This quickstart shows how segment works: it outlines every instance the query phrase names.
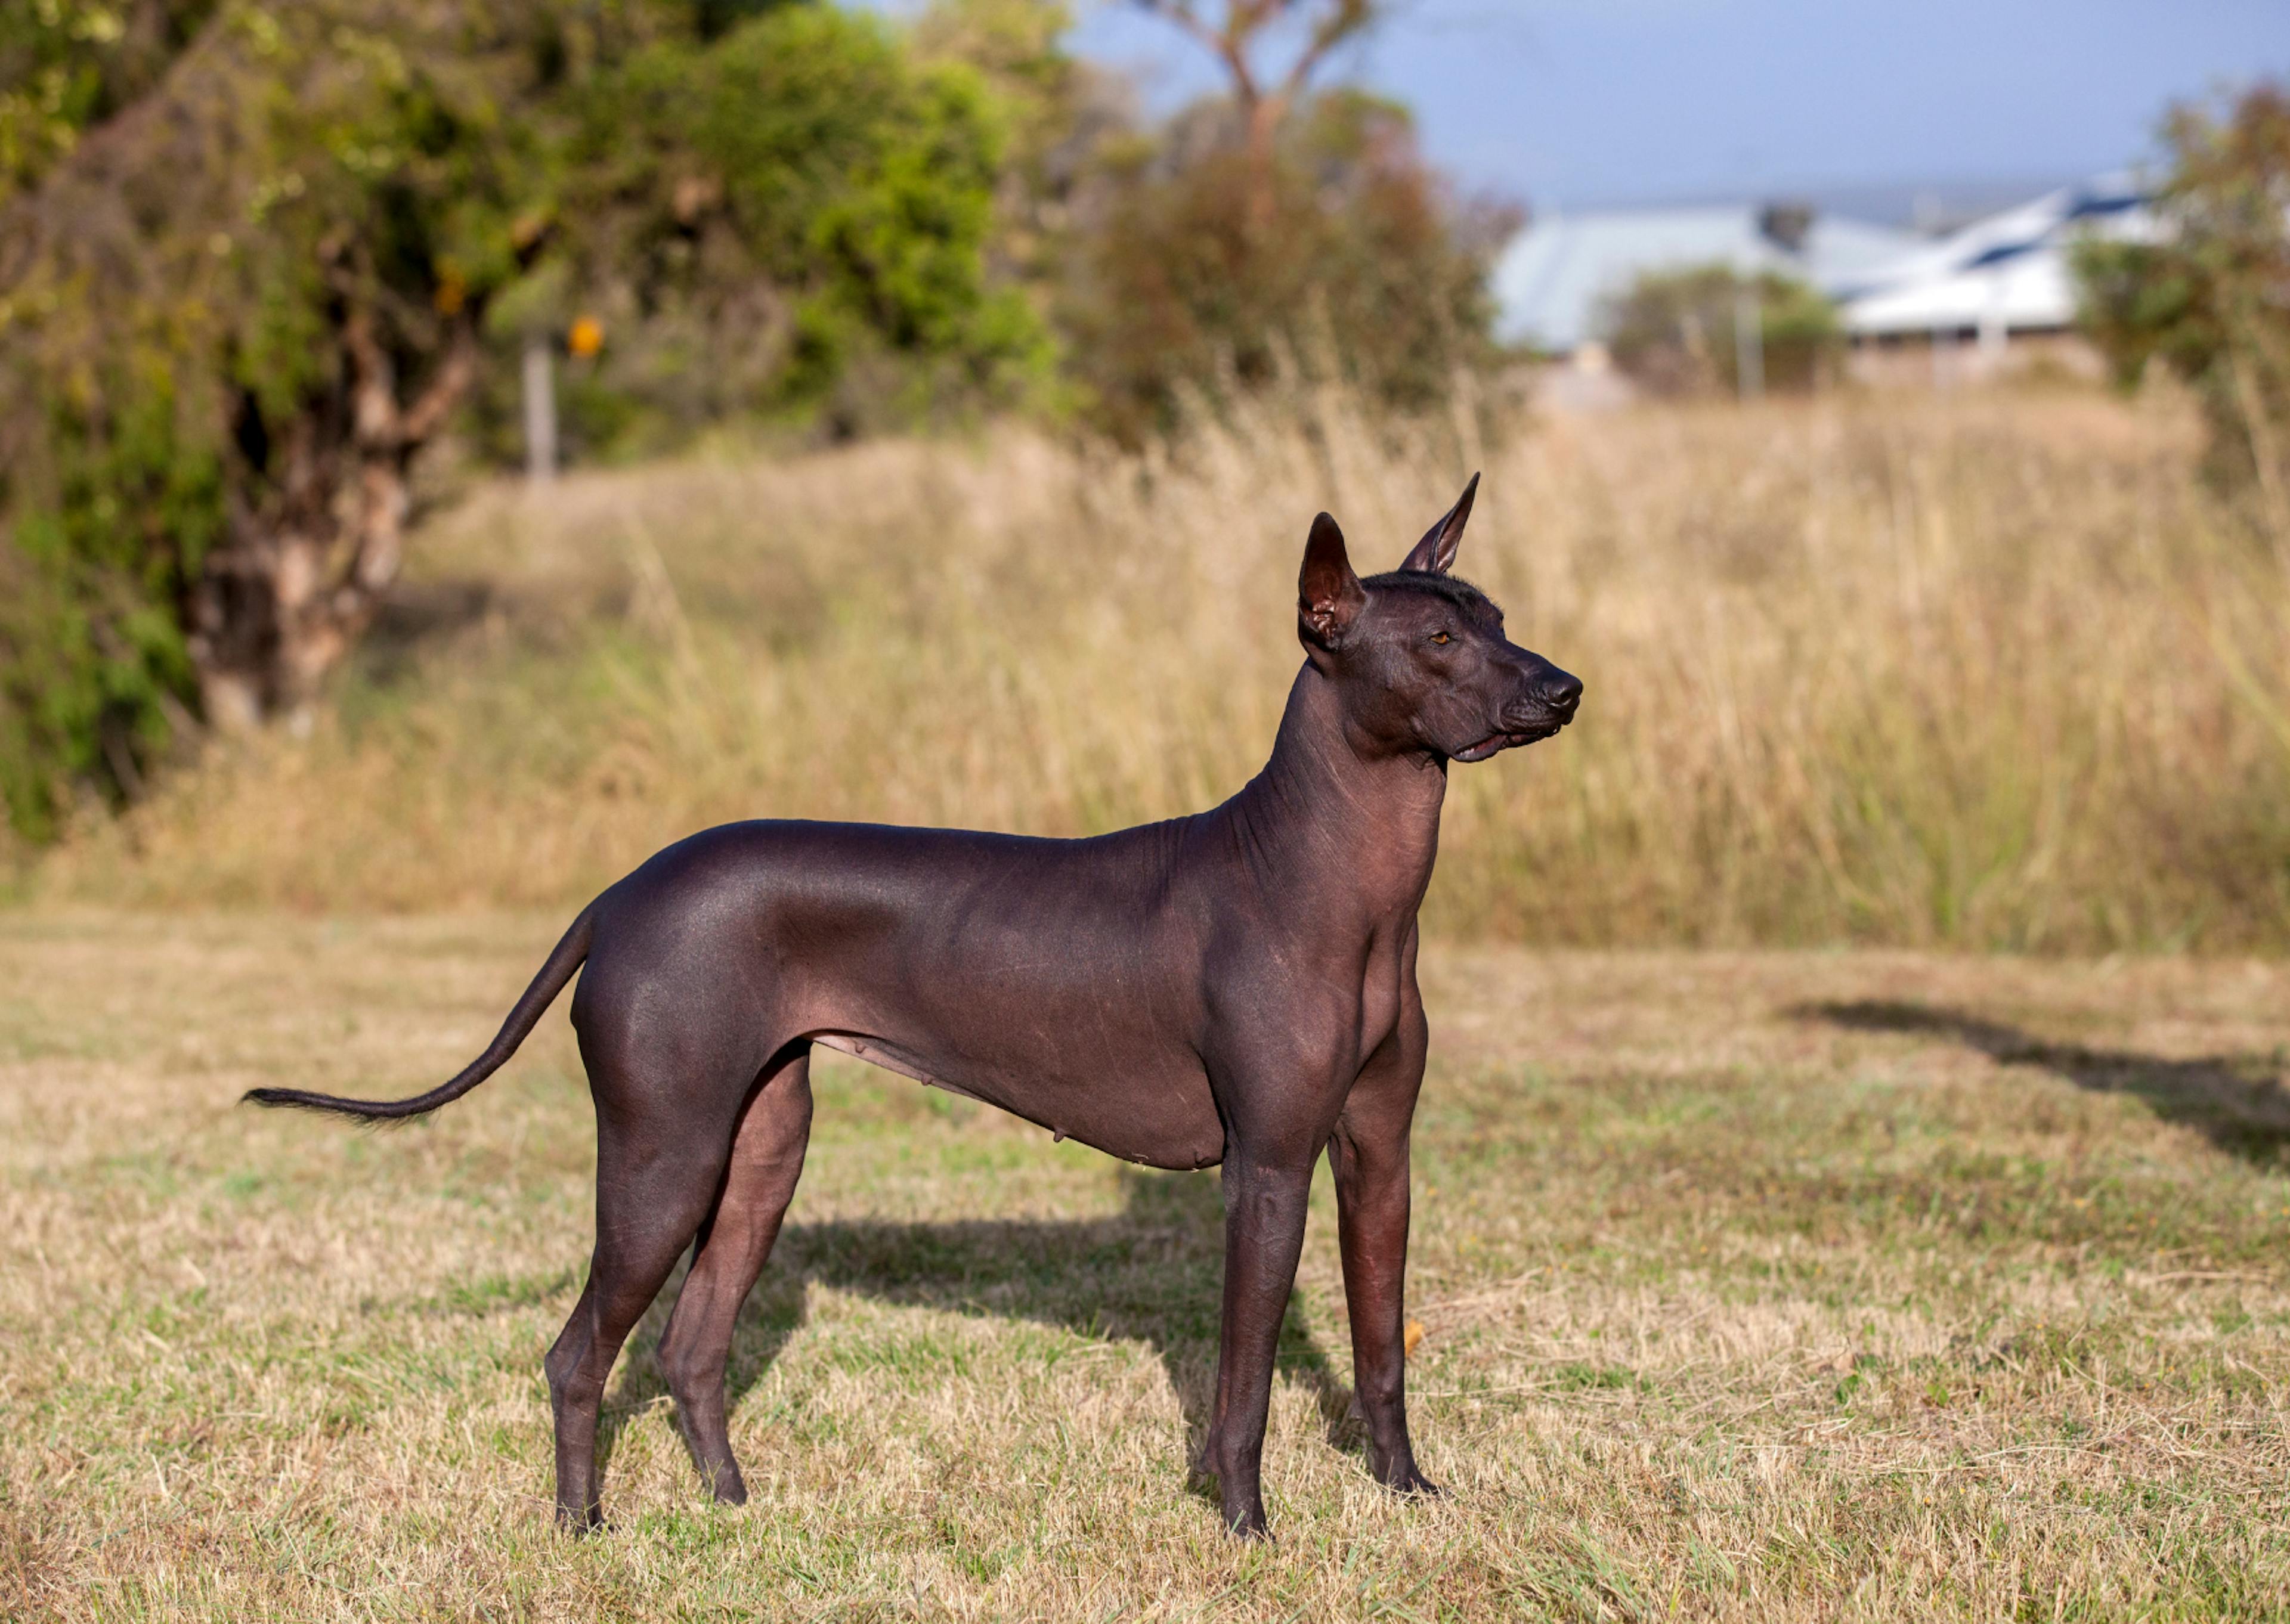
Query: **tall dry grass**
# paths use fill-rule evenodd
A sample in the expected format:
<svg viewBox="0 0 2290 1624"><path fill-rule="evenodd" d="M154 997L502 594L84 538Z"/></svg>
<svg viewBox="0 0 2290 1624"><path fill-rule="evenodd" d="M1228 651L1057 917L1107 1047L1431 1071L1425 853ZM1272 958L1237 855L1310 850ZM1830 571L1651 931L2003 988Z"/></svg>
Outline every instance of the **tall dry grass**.
<svg viewBox="0 0 2290 1624"><path fill-rule="evenodd" d="M2037 949L2280 947L2290 940L2290 586L2262 532L2200 484L2191 418L2166 403L2005 394L1674 409L1541 425L1496 448L1477 445L1469 426L1374 424L1340 398L1293 399L1140 459L1074 448L1013 430L973 444L884 443L784 460L717 460L574 477L544 496L490 488L421 532L404 601L315 731L213 755L124 824L89 828L44 866L38 890L106 901L414 908L461 904L572 905L667 841L716 820L765 815L944 822L1073 835L1204 807L1237 788L1262 761L1293 667L1293 580L1308 519L1324 505L1341 516L1362 566L1388 567L1483 459L1488 476L1461 567L1506 604L1514 634L1586 678L1583 718L1557 740L1456 773L1431 916L1441 930L1567 942L1875 940Z"/></svg>

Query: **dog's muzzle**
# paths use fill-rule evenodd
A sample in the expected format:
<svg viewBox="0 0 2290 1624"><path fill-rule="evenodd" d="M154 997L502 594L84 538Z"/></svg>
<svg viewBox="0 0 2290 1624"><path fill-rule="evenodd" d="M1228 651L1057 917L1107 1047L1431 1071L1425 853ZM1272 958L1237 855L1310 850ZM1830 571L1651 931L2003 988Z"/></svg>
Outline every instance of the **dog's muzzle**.
<svg viewBox="0 0 2290 1624"><path fill-rule="evenodd" d="M1483 761L1504 749L1525 746L1553 736L1575 717L1582 685L1573 677L1562 676L1541 685L1533 701L1505 709L1501 730L1453 754L1452 760L1467 763Z"/></svg>
<svg viewBox="0 0 2290 1624"><path fill-rule="evenodd" d="M1521 726L1515 730L1497 732L1454 754L1451 759L1458 762L1473 763L1486 759L1503 749L1522 747L1552 736L1565 724L1565 718L1557 718L1545 723Z"/></svg>

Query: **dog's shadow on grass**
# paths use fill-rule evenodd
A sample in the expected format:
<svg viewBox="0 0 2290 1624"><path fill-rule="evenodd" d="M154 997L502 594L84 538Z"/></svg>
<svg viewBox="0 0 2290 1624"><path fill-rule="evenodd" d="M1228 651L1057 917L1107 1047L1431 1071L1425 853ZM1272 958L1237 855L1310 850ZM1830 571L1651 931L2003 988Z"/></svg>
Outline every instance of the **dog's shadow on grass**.
<svg viewBox="0 0 2290 1624"><path fill-rule="evenodd" d="M1807 1004L1790 1012L1802 1019L1817 1020L1854 1030L1941 1037L1969 1047L2004 1065L2038 1065L2087 1092L2131 1094L2145 1101L2159 1118L2193 1127L2222 1149L2264 1167L2281 1166L2290 1150L2290 1092L2283 1087L2284 1060L2280 1053L2219 1054L2177 1060L2141 1052L2047 1042L2010 1025L1947 1008L1894 1002L1862 1001Z"/></svg>
<svg viewBox="0 0 2290 1624"><path fill-rule="evenodd" d="M1189 1458L1197 1458L1211 1412L1222 1278L1223 1227L1220 1180L1213 1173L1157 1174L1123 1169L1125 1207L1113 1216L1090 1220L915 1222L842 1220L790 1225L779 1238L770 1264L742 1312L727 1369L727 1401L733 1412L805 1320L813 1285L853 1292L884 1302L1032 1321L1096 1339L1141 1340L1155 1349L1188 1422ZM1292 1305L1278 1343L1278 1374L1311 1391L1331 1444L1356 1453L1365 1446L1365 1432L1351 1409L1352 1395ZM631 1338L617 1388L608 1400L599 1435L600 1469L629 1418L667 1397L654 1355L682 1276L679 1271Z"/></svg>

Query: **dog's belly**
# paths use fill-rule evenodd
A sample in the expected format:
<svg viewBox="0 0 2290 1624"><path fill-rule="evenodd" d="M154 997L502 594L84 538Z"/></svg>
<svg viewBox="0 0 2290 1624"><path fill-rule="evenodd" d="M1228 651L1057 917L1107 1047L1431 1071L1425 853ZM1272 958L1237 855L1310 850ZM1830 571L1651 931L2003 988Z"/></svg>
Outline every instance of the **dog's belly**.
<svg viewBox="0 0 2290 1624"><path fill-rule="evenodd" d="M943 1052L940 1044L863 1032L825 1031L812 1033L812 1041L941 1089L1000 1108L1049 1130L1057 1139L1072 1139L1128 1162L1177 1171L1214 1166L1222 1160L1224 1137L1205 1072L1174 1055L1162 1057L1160 1065L1117 1065L1085 1077L1066 1076L1072 1057L997 1056Z"/></svg>

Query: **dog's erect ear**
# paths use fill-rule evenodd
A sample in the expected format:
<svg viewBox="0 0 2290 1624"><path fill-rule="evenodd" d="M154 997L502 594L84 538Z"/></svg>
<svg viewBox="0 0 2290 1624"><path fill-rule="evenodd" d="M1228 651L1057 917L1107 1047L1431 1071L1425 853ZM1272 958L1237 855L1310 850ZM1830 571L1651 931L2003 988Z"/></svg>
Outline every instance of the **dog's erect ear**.
<svg viewBox="0 0 2290 1624"><path fill-rule="evenodd" d="M1475 472L1454 507L1429 530L1399 566L1403 570L1446 574L1453 567L1462 535L1471 512L1480 476Z"/></svg>
<svg viewBox="0 0 2290 1624"><path fill-rule="evenodd" d="M1299 634L1307 644L1325 649L1336 645L1365 605L1367 594L1349 564L1344 539L1334 519L1325 512L1315 517L1299 577Z"/></svg>

